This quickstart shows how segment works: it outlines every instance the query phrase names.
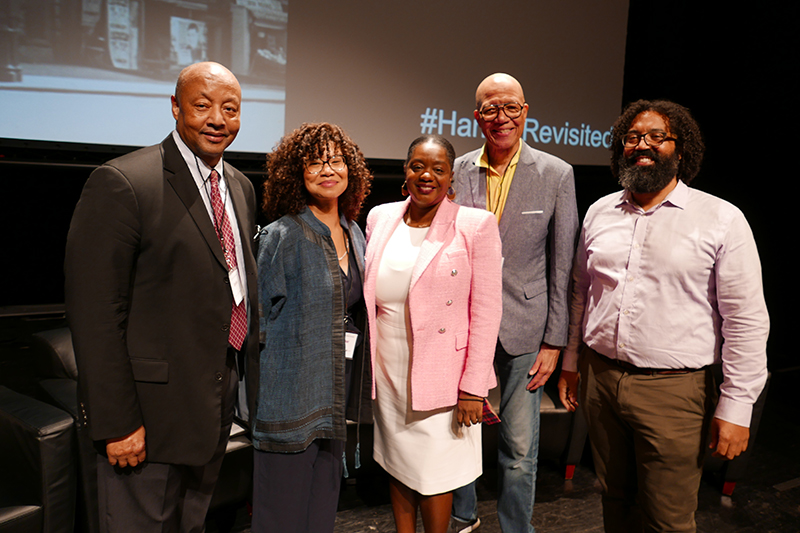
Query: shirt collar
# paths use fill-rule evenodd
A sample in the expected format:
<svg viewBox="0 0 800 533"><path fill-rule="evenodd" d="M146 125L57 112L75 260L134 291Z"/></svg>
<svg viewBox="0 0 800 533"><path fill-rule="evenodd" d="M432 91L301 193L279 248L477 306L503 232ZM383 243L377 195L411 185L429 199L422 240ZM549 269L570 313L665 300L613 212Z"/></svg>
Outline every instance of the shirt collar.
<svg viewBox="0 0 800 533"><path fill-rule="evenodd" d="M172 135L175 142L182 156L195 180L199 179L201 183L207 179L212 169L201 159L195 155L182 139L176 130L173 130ZM221 177L224 171L223 159L221 157L219 161L214 167Z"/></svg>
<svg viewBox="0 0 800 533"><path fill-rule="evenodd" d="M477 166L485 168L490 169L488 158L488 154L486 150L486 144L485 142L479 153L475 162ZM511 168L518 164L521 153L522 139L520 139L518 144L518 148L515 154L512 158L507 168Z"/></svg>
<svg viewBox="0 0 800 533"><path fill-rule="evenodd" d="M683 180L679 179L675 188L669 194L662 203L668 203L678 208L685 209L688 200L689 192L689 188Z"/></svg>
<svg viewBox="0 0 800 533"><path fill-rule="evenodd" d="M658 209L662 206L676 207L680 209L685 209L688 200L689 192L689 188L682 179L678 179L676 186L659 205L651 209L651 211ZM642 210L634 200L630 191L626 189L621 192L620 198L617 207L621 207L624 203L637 210Z"/></svg>

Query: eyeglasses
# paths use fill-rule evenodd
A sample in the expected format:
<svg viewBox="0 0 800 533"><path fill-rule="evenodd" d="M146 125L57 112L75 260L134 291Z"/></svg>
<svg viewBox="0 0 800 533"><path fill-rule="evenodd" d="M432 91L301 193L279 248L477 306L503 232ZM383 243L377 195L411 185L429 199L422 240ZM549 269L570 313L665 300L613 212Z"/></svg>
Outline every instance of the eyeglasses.
<svg viewBox="0 0 800 533"><path fill-rule="evenodd" d="M525 104L521 104L514 102L510 103L502 104L489 104L483 107L478 111L483 120L490 121L496 119L500 110L502 109L505 115L510 119L518 118L522 113Z"/></svg>
<svg viewBox="0 0 800 533"><path fill-rule="evenodd" d="M340 155L337 155L325 160L318 159L305 162L305 167L310 174L317 174L321 172L326 164L335 172L343 171L346 167L346 161L344 157Z"/></svg>
<svg viewBox="0 0 800 533"><path fill-rule="evenodd" d="M677 139L673 137L669 137L667 133L658 131L653 131L644 134L630 133L625 134L621 139L623 146L628 148L638 146L641 139L644 139L646 144L651 147L657 147L667 141L676 141Z"/></svg>

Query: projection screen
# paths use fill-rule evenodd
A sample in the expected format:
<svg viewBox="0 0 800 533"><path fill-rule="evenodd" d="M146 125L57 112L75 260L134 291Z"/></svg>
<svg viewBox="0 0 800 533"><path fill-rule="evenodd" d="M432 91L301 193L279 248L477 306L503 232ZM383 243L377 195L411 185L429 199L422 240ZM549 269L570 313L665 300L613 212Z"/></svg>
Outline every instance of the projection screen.
<svg viewBox="0 0 800 533"><path fill-rule="evenodd" d="M0 37L9 60L0 75L0 96L10 127L3 136L10 139L136 146L158 143L174 126L169 101L180 68L197 60L218 60L238 76L243 90L242 129L231 150L262 153L271 150L282 135L306 121L328 121L342 125L369 158L402 159L410 141L422 133L441 133L451 140L459 154L482 145L482 137L473 118L475 87L488 73L509 72L522 82L529 107L524 139L533 146L557 155L574 164L607 165L609 129L621 106L628 1L597 2L592 0L507 2L415 0L401 2L297 0L69 0L8 0L1 6L9 27Z"/></svg>

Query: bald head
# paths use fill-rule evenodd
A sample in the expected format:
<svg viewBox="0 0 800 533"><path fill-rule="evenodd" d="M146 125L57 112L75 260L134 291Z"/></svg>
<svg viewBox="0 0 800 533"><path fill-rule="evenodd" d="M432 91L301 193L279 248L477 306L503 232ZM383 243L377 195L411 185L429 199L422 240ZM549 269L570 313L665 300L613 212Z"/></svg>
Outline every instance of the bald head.
<svg viewBox="0 0 800 533"><path fill-rule="evenodd" d="M474 114L480 128L486 139L486 147L490 164L500 166L507 164L518 149L526 123L528 107L520 83L510 75L502 73L495 73L484 79L479 85L476 92L476 107ZM516 104L513 108L522 109L519 113L515 111L508 111L505 105ZM482 115L480 111L486 109L497 112Z"/></svg>
<svg viewBox="0 0 800 533"><path fill-rule="evenodd" d="M199 62L185 67L180 73L176 85L174 97L179 103L185 89L191 81L200 80L212 80L216 83L223 83L235 88L241 97L241 90L238 81L232 72L222 65L215 62Z"/></svg>
<svg viewBox="0 0 800 533"><path fill-rule="evenodd" d="M521 84L513 77L504 73L495 73L485 78L478 86L475 97L476 101L476 109L480 109L483 103L489 95L500 92L518 95L520 105L525 102L523 90Z"/></svg>
<svg viewBox="0 0 800 533"><path fill-rule="evenodd" d="M176 130L183 141L195 155L210 167L217 165L221 158L224 150L233 142L240 128L241 89L235 76L225 67L217 63L203 62L188 66L180 73L172 101L172 112L176 122Z"/></svg>

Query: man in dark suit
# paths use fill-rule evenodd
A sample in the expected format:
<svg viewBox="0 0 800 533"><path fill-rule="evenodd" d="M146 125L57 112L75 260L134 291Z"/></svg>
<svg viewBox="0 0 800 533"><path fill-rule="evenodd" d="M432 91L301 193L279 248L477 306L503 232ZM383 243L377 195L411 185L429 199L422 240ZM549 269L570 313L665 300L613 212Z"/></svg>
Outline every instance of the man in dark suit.
<svg viewBox="0 0 800 533"><path fill-rule="evenodd" d="M539 435L539 411L543 386L555 369L561 348L566 345L568 328L567 293L578 221L572 167L554 156L531 148L522 139L528 107L519 81L506 74L493 74L482 81L476 92L475 117L486 139L484 147L459 157L454 164L456 202L462 205L487 209L497 216L503 249L503 313L495 356L495 364L502 392L499 414L502 423L499 430L498 459L499 480L498 517L502 532L534 532L531 523L534 501ZM474 484L454 491L454 531L472 532L479 524Z"/></svg>
<svg viewBox="0 0 800 533"><path fill-rule="evenodd" d="M222 160L223 151L234 139L240 127L240 87L233 73L217 63L197 63L181 71L171 105L177 128L159 145L148 147L106 163L91 174L76 207L68 236L65 262L67 311L79 370L79 392L83 421L98 449L98 494L101 531L201 531L229 436L242 361L256 362L257 341L256 268L250 241L255 225L255 192L248 179Z"/></svg>

